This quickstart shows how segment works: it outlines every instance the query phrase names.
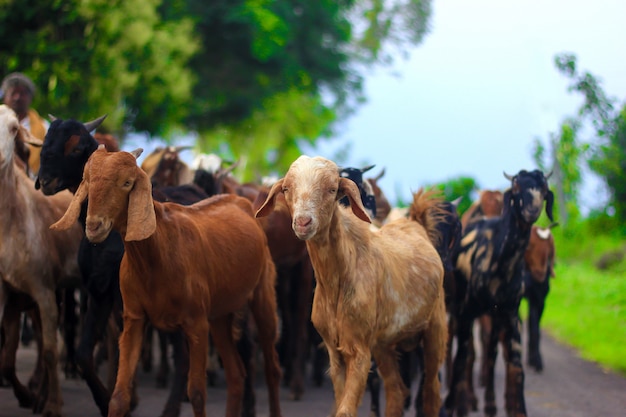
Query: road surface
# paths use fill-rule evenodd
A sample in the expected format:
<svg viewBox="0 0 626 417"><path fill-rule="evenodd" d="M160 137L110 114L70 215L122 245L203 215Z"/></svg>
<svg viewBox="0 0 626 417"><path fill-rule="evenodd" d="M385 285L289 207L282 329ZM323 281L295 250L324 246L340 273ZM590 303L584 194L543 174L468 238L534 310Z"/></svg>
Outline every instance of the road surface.
<svg viewBox="0 0 626 417"><path fill-rule="evenodd" d="M545 369L541 375L530 370L526 370L526 397L528 417L626 417L626 378L603 370L594 364L579 358L576 352L555 342L549 335L544 334L542 341ZM302 401L290 401L288 389L283 388L281 394L281 405L284 417L327 417L333 400L330 381L327 377L322 387L315 387L309 382ZM66 380L62 378L64 401L64 416L69 417L99 416L98 411L84 382L80 380ZM154 375L139 371L139 388L140 402L132 417L153 417L159 415L168 394L167 390L155 388ZM225 383L222 375L216 386L208 389L207 416L224 416ZM0 417L33 416L30 410L20 409L10 389L2 388L0 392ZM35 355L33 348L20 347L18 354L18 367L20 376L24 381L31 371ZM267 397L263 377L259 374L257 393L257 417L268 417ZM500 355L496 372L496 397L498 404L498 416L505 416L503 405L503 367ZM358 415L368 417L369 394L366 393ZM193 417L189 403L183 403L181 417ZM479 409L482 405L483 390L478 387ZM470 417L483 416L482 411L470 413ZM404 416L414 416L414 410L409 410Z"/></svg>

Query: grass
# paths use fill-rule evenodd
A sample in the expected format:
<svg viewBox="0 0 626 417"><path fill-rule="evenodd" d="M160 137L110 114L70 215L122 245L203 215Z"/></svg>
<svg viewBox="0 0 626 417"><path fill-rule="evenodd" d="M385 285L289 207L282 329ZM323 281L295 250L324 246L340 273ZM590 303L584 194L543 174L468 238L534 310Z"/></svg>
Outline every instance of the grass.
<svg viewBox="0 0 626 417"><path fill-rule="evenodd" d="M600 235L582 239L578 236L559 236L557 231L556 236L557 259L556 276L551 282L550 290L541 324L554 337L578 350L583 358L596 362L604 367L626 375L626 356L623 351L626 344L626 279L624 275L626 268L626 259L616 263L608 270L601 271L596 268L595 263L603 253L622 247L624 243L622 239ZM521 310L522 318L526 309Z"/></svg>

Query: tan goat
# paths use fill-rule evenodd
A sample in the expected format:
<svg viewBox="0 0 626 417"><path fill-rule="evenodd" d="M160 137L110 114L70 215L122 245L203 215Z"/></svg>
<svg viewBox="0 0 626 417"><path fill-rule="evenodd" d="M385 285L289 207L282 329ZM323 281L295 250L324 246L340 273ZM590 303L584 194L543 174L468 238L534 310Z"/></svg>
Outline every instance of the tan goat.
<svg viewBox="0 0 626 417"><path fill-rule="evenodd" d="M439 256L429 239L429 231L416 221L402 219L384 226L377 232L370 231L369 219L361 202L359 190L352 180L340 177L337 164L324 158L301 156L292 164L284 178L274 184L265 202L257 212L257 217L268 215L274 207L276 198L283 193L292 218L292 228L299 238L306 241L317 281L313 304L312 320L323 339L330 356L330 372L335 394L334 416L340 417L355 416L364 392L372 356L376 361L386 391L386 417L402 416L404 400L408 393L399 374L396 346L405 347L423 341L425 356L424 406L427 417L437 416L440 406L440 386L437 374L445 356L447 333L443 286L443 267ZM350 208L343 207L337 202L346 195L350 201Z"/></svg>
<svg viewBox="0 0 626 417"><path fill-rule="evenodd" d="M61 416L63 402L58 373L57 330L59 317L55 292L60 285L79 285L80 279L77 257L82 231L78 224L69 225L67 233L52 233L48 226L63 213L69 205L72 197L68 191L47 197L35 189L34 182L18 164L15 157L16 136L22 136L21 140L27 142L29 134L20 124L13 110L4 105L0 105L0 323L5 319L4 325L7 332L3 347L2 372L12 384L15 394L23 407L33 406L33 411L52 417ZM18 381L15 372L15 355L18 345L19 311L15 309L16 293L25 294L36 303L41 318L43 343L41 355L45 369L45 378L38 392L33 395Z"/></svg>
<svg viewBox="0 0 626 417"><path fill-rule="evenodd" d="M234 313L249 305L258 328L259 341L264 354L265 372L269 392L270 416L280 417L279 394L280 367L274 345L277 338L277 318L274 286L275 270L263 231L254 217L251 202L237 195L219 195L188 206L152 201L150 179L137 165L136 157L140 152L108 152L101 146L90 158L85 166L83 179L67 212L52 228L61 229L75 223L83 200L88 199L86 234L90 242L101 242L115 228L124 238L125 251L120 268L120 286L124 307L124 324L119 343L120 353L118 376L109 406L109 417L122 417L129 411L132 381L141 350L144 325L148 318L155 327L167 330L183 329L189 345L189 368L188 393L195 417L205 416L206 390L206 366L210 331L223 362L227 383L226 417L240 417L245 371L233 339L232 326Z"/></svg>

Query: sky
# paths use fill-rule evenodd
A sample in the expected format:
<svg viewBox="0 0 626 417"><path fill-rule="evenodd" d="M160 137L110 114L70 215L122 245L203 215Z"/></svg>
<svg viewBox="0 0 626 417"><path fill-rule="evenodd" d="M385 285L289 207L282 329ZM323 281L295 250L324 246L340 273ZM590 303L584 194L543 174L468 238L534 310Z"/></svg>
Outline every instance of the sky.
<svg viewBox="0 0 626 417"><path fill-rule="evenodd" d="M379 183L393 203L399 195L405 202L418 187L464 176L473 177L483 189L505 189L508 182L502 173L516 174L520 169L537 169L532 157L534 139L540 137L545 143L551 132L557 132L561 121L575 113L582 102L581 96L567 92L568 80L558 72L553 63L555 54L570 52L576 54L579 70L589 71L601 80L601 85L609 95L617 97L622 104L626 99L626 0L569 1L559 0L434 0L430 32L420 45L410 50L408 59L398 58L391 67L378 69L366 76L365 91L368 102L340 127L340 137L305 152L332 158L337 150L350 141L351 151L345 166L362 167L371 163L377 165L371 172L373 176L385 167L385 174ZM581 198L587 208L597 206L596 201L605 197L598 181L586 174Z"/></svg>
<svg viewBox="0 0 626 417"><path fill-rule="evenodd" d="M462 176L473 177L482 189L504 189L509 185L502 172L514 174L520 170L537 168L532 158L532 146L537 137L546 143L551 132L557 132L561 121L575 114L582 101L581 96L567 92L568 80L558 72L553 62L556 54L567 52L576 54L579 69L590 72L599 78L605 91L623 103L626 99L626 1L622 0L434 0L429 32L421 44L408 50L408 58L398 57L393 65L368 72L365 78L365 94L368 100L356 113L338 127L339 136L329 141L321 141L315 149L305 148L302 153L334 158L337 150L351 144L350 156L342 165L356 167L375 164L371 177L386 169L379 184L393 203L399 198L409 202L411 193L419 188ZM601 182L591 174L586 174L581 195L583 212L600 205L607 197ZM144 151L145 156L160 143L151 141Z"/></svg>

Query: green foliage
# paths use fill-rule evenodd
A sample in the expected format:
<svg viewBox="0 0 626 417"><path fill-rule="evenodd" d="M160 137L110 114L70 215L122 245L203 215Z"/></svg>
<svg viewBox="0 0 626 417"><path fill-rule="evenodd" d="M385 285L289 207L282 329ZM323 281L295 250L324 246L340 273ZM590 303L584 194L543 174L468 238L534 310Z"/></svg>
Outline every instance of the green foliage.
<svg viewBox="0 0 626 417"><path fill-rule="evenodd" d="M626 374L626 358L623 354L623 347L626 342L626 281L621 273L599 272L587 263L578 263L574 264L557 262L556 277L551 282L551 289L547 302L542 324L554 336L579 350L584 358L595 361L604 366Z"/></svg>
<svg viewBox="0 0 626 417"><path fill-rule="evenodd" d="M459 177L457 178L453 178L441 183L435 185L436 188L442 191L447 201L452 201L460 197L462 197L457 210L460 215L465 212L473 202L475 198L475 190L480 189L475 179L470 177Z"/></svg>
<svg viewBox="0 0 626 417"><path fill-rule="evenodd" d="M193 28L188 18L175 22L162 22L156 12L159 0L129 0L112 2L103 0L38 1L21 0L9 2L0 13L0 72L4 74L14 71L24 72L33 78L39 90L33 105L43 114L51 113L58 117L90 120L105 113L109 114L104 126L120 133L123 126L159 134L172 129L185 114L185 104L189 101L193 75L185 66L199 45L192 35Z"/></svg>
<svg viewBox="0 0 626 417"><path fill-rule="evenodd" d="M612 131L607 141L599 145L594 156L590 160L589 165L593 170L604 178L612 194L612 203L615 209L617 217L622 220L622 224L626 225L626 116L626 106L624 106L619 114L615 119L613 125L615 127Z"/></svg>
<svg viewBox="0 0 626 417"><path fill-rule="evenodd" d="M588 159L590 168L604 179L611 193L611 203L615 210L616 217L621 225L626 225L626 136L626 106L616 112L615 107L616 99L608 96L602 88L600 80L588 72L579 72L577 67L576 56L572 54L562 54L555 57L555 62L559 70L573 81L568 90L582 94L584 98L576 123L581 125L584 120L589 120L593 126L596 136L588 145L591 155Z"/></svg>
<svg viewBox="0 0 626 417"><path fill-rule="evenodd" d="M109 113L104 128L122 136L128 131L139 131L171 141L178 135L192 133L201 138L198 147L205 151L223 151L248 162L244 169L246 177L256 177L266 170L283 171L285 162L299 153L298 144L331 137L334 123L350 114L354 107L364 101L361 71L370 65L389 62L389 48L418 44L426 34L431 11L430 0L412 0L400 2L341 0L276 1L264 0L69 0L4 0L0 15L0 74L21 70L32 77L40 90L33 105L42 113L85 121Z"/></svg>
<svg viewBox="0 0 626 417"><path fill-rule="evenodd" d="M216 129L200 138L198 146L200 150L208 153L220 149L222 154L228 155L232 158L243 157L239 168L235 171L243 181L255 181L271 172L281 177L288 167L299 155L299 141L313 142L312 138L319 137L335 115L322 104L317 96L292 89L286 93L269 98L264 103L264 111L256 111L250 118L237 125L222 129ZM261 136L258 132L263 132Z"/></svg>

